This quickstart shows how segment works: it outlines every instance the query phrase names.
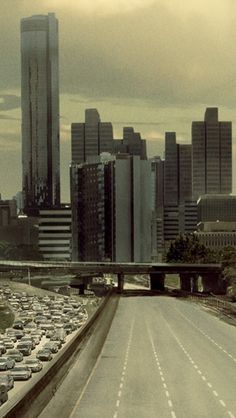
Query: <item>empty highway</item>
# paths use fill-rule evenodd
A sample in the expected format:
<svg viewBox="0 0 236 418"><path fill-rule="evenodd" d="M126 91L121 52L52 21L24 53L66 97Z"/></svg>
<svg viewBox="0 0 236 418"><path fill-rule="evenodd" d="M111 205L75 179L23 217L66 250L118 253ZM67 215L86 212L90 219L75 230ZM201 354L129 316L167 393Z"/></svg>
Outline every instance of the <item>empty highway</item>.
<svg viewBox="0 0 236 418"><path fill-rule="evenodd" d="M80 369L82 360L78 360L48 406L39 418L52 418L60 416L72 418L173 418L189 418L212 417L217 418L236 417L236 328L221 321L204 310L199 306L190 302L165 296L122 296L116 314L101 353L87 383L83 389L79 390ZM85 350L91 350L91 341Z"/></svg>

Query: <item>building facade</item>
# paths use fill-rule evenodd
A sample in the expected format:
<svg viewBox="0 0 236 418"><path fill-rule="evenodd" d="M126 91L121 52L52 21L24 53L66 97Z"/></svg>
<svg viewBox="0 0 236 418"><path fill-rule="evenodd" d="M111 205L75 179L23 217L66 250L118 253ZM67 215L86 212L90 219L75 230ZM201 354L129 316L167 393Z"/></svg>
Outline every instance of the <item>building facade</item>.
<svg viewBox="0 0 236 418"><path fill-rule="evenodd" d="M71 261L71 241L72 237L71 230L71 208L67 206L57 208L47 209L41 209L39 212L38 244L39 251L42 255L44 260L60 260Z"/></svg>
<svg viewBox="0 0 236 418"><path fill-rule="evenodd" d="M85 123L72 123L71 128L71 147L72 163L78 164L83 163L87 161L92 157L97 156L104 152L113 153L113 128L111 122L101 122L100 115L96 109L86 109L85 114Z"/></svg>
<svg viewBox="0 0 236 418"><path fill-rule="evenodd" d="M220 122L218 119L218 108L207 108L205 114L204 122L192 122L192 165L193 187L193 197L196 201L201 195L208 194L230 194L232 191L232 122Z"/></svg>
<svg viewBox="0 0 236 418"><path fill-rule="evenodd" d="M71 147L72 163L78 164L86 162L92 158L106 152L113 154L127 154L140 156L142 160L147 159L146 146L146 141L142 139L140 133L134 131L133 127L127 127L123 128L123 139L119 140L118 139L114 140L113 135L113 128L111 122L101 122L100 116L97 109L86 109L85 114L85 123L72 123L71 128Z"/></svg>
<svg viewBox="0 0 236 418"><path fill-rule="evenodd" d="M192 201L192 151L191 144L178 144L176 141L176 136L175 132L166 132L165 139L165 150L164 173L164 198L163 221L163 230L165 247L168 247L170 241L174 240L178 235L195 231L197 226L197 209L196 202Z"/></svg>
<svg viewBox="0 0 236 418"><path fill-rule="evenodd" d="M49 207L60 204L60 179L59 130L59 87L58 64L58 22L53 13L46 15L37 15L30 17L21 19L21 76L22 118L22 154L23 176L23 193L24 207L27 212L32 212L42 207Z"/></svg>
<svg viewBox="0 0 236 418"><path fill-rule="evenodd" d="M71 169L72 228L73 238L72 248L73 252L73 261L94 261L135 262L150 261L151 257L151 184L150 180L151 168L149 161L141 161L139 156L120 155L110 160L94 163L72 164Z"/></svg>

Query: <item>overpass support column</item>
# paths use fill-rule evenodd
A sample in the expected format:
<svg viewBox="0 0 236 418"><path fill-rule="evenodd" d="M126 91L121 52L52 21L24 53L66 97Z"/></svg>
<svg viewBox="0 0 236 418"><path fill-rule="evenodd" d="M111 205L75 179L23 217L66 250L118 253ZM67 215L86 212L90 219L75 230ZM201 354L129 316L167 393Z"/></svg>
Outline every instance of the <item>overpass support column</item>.
<svg viewBox="0 0 236 418"><path fill-rule="evenodd" d="M85 284L82 284L78 285L79 290L79 294L82 295L84 295L85 288Z"/></svg>
<svg viewBox="0 0 236 418"><path fill-rule="evenodd" d="M220 273L209 273L205 274L202 274L202 282L203 292L208 293L212 292L213 293L222 293L223 289L222 290L221 275L218 274Z"/></svg>
<svg viewBox="0 0 236 418"><path fill-rule="evenodd" d="M165 275L164 273L154 272L152 273L150 273L150 286L151 290L154 290L161 291L165 290Z"/></svg>
<svg viewBox="0 0 236 418"><path fill-rule="evenodd" d="M119 273L117 274L118 282L118 292L121 293L123 292L124 282L124 275L123 273Z"/></svg>
<svg viewBox="0 0 236 418"><path fill-rule="evenodd" d="M199 277L196 273L196 275L193 275L192 280L192 292L194 293L199 291L198 285L198 281Z"/></svg>
<svg viewBox="0 0 236 418"><path fill-rule="evenodd" d="M178 276L180 276L180 286L181 290L188 292L191 292L191 275L186 273L182 273Z"/></svg>

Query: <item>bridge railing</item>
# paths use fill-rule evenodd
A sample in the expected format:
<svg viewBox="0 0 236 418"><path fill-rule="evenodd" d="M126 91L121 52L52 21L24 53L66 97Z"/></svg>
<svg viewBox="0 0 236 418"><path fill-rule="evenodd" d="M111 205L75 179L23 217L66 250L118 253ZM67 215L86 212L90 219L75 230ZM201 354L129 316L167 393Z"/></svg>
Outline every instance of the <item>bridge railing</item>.
<svg viewBox="0 0 236 418"><path fill-rule="evenodd" d="M201 295L203 296L196 295L191 295L191 299L195 301L197 301L204 304L204 305L214 307L217 309L226 310L236 314L236 304L233 303L223 299L218 298L215 294L211 293L210 296Z"/></svg>

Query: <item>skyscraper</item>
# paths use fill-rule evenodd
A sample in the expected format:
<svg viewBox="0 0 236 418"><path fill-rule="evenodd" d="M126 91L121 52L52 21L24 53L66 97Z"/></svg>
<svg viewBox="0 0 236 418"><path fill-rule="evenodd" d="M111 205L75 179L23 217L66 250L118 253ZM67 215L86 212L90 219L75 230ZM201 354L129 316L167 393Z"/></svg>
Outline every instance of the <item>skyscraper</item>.
<svg viewBox="0 0 236 418"><path fill-rule="evenodd" d="M146 145L146 141L142 139L140 133L134 131L133 127L127 127L123 128L123 139L115 140L113 138L113 128L111 122L101 122L100 116L97 109L86 109L85 114L85 123L72 123L71 128L71 140L72 162L77 164L89 161L91 157L97 156L105 152L116 154L127 154L140 156L142 160L147 160Z"/></svg>
<svg viewBox="0 0 236 418"><path fill-rule="evenodd" d="M165 151L164 174L164 240L167 242L176 238L180 233L191 232L196 229L197 220L196 203L192 202L192 172L191 149L191 144L176 144L176 132L166 132L165 139Z"/></svg>
<svg viewBox="0 0 236 418"><path fill-rule="evenodd" d="M200 195L209 194L230 194L232 191L232 122L220 122L218 119L218 108L207 108L205 114L205 118L203 122L192 122L192 159L193 181L193 195L194 199L198 199Z"/></svg>
<svg viewBox="0 0 236 418"><path fill-rule="evenodd" d="M30 17L21 19L21 84L22 106L22 153L23 175L23 194L25 210L29 212L39 209L41 207L51 207L60 203L59 143L59 88L58 65L58 22L53 13L46 15L37 15Z"/></svg>
<svg viewBox="0 0 236 418"><path fill-rule="evenodd" d="M77 164L85 162L91 157L97 156L104 152L113 152L113 128L111 122L101 122L99 112L95 109L86 109L85 114L85 123L72 123L71 128L71 132L72 162Z"/></svg>
<svg viewBox="0 0 236 418"><path fill-rule="evenodd" d="M71 191L72 213L72 261L101 261L108 260L116 262L149 262L151 257L151 165L150 161L141 160L139 156L132 156L121 154L104 161L100 157L100 162L95 163L71 164Z"/></svg>

